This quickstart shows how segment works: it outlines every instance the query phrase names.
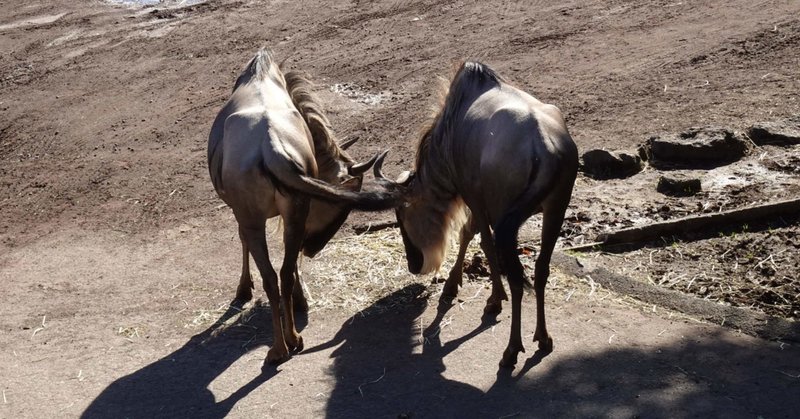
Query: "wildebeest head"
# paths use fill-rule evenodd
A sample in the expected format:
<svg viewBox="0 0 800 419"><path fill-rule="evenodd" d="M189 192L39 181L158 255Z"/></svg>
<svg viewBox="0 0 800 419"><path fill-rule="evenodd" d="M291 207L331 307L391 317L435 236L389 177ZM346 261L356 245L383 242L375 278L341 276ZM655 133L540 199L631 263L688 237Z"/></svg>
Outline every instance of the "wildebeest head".
<svg viewBox="0 0 800 419"><path fill-rule="evenodd" d="M381 169L386 153L384 152L378 159L374 166L375 178L383 187L399 193L404 197L404 203L395 210L405 249L409 271L413 274L424 274L432 272L439 268L442 262L446 251L447 235L449 228L448 210L432 206L430 202L417 192L416 183L416 174L408 171L402 172L396 180L386 178Z"/></svg>
<svg viewBox="0 0 800 419"><path fill-rule="evenodd" d="M315 256L329 241L335 234L346 220L352 208L348 204L328 202L312 199L306 225L306 236L303 246L303 254L309 257ZM363 182L363 175L376 161L379 156L377 154L368 161L361 163L348 163L344 161L337 161L336 173L324 177L331 177L325 180L351 192L360 192ZM356 141L350 140L340 145L340 149L344 150Z"/></svg>

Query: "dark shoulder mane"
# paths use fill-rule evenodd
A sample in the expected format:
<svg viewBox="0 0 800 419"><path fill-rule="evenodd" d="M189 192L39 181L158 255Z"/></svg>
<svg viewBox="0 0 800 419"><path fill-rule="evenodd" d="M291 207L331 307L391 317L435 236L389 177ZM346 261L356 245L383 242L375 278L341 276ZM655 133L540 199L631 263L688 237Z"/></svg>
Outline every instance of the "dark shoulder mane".
<svg viewBox="0 0 800 419"><path fill-rule="evenodd" d="M330 123L316 96L312 92L312 83L304 73L295 70L291 70L284 73L287 91L293 103L304 119L311 133L315 148L315 157L321 173L330 170L338 170L338 161L352 163L352 159L338 146L331 128Z"/></svg>
<svg viewBox="0 0 800 419"><path fill-rule="evenodd" d="M503 78L487 65L479 62L471 61L466 61L461 66L453 79L451 86L451 88L465 84L480 85L487 83L495 85L505 81Z"/></svg>
<svg viewBox="0 0 800 419"><path fill-rule="evenodd" d="M420 170L428 154L432 152L431 147L438 141L440 137L447 134L451 129L451 125L454 120L463 109L464 101L473 97L476 92L486 90L505 82L503 78L487 65L474 61L465 61L458 68L448 86L446 80L440 78L441 82L437 90L438 102L435 109L427 123L423 125L422 133L417 150L415 170Z"/></svg>

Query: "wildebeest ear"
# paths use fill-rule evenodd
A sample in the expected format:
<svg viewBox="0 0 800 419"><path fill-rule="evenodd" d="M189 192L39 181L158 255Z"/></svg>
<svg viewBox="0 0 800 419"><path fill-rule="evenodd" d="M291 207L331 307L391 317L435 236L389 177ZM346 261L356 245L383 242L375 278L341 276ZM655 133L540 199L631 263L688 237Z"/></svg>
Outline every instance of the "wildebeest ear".
<svg viewBox="0 0 800 419"><path fill-rule="evenodd" d="M412 172L408 171L403 171L398 177L395 181L398 184L402 186L408 186L413 178L414 174Z"/></svg>
<svg viewBox="0 0 800 419"><path fill-rule="evenodd" d="M352 176L360 176L375 164L376 160L379 158L380 154L376 154L376 155L366 162L354 164L348 167L348 173Z"/></svg>
<svg viewBox="0 0 800 419"><path fill-rule="evenodd" d="M343 150L345 150L358 141L358 137L356 137L345 141L340 144L339 143L339 148Z"/></svg>

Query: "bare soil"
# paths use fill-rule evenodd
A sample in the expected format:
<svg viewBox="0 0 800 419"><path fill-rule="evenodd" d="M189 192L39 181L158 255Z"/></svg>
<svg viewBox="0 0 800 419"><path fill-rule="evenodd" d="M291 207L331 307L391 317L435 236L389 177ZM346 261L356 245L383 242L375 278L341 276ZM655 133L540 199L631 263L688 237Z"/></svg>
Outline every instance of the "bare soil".
<svg viewBox="0 0 800 419"><path fill-rule="evenodd" d="M382 256L379 276L330 250L302 268L314 301L303 331L308 350L276 369L261 369L271 333L265 324L269 307L251 303L240 312L227 307L238 278L240 251L233 219L215 195L207 175L205 145L210 124L242 67L259 47L268 46L291 67L311 73L339 138L360 138L352 153L360 160L391 146L387 171L395 174L411 165L420 124L428 115L436 80L465 58L478 58L543 101L560 106L580 149L633 150L651 135L708 124L743 131L751 124L800 114L800 3L783 1L487 2L440 0L410 2L210 1L189 6L129 7L98 1L60 0L45 2L6 1L0 9L0 387L0 417L218 417L533 416L688 417L725 415L733 417L791 417L800 409L794 391L800 384L797 342L769 342L687 318L603 289L589 280L555 272L548 290L548 325L555 339L556 351L544 357L526 337L527 355L513 373L498 373L496 365L507 339L509 306L494 324L479 321L487 291L483 272L465 284L460 303L447 309L435 305L439 285L407 276L396 236L353 236L353 226L391 220L391 214L354 214L338 237L340 248L351 242ZM642 281L797 320L800 225L787 219L686 236L612 253L581 254ZM579 177L561 246L589 243L597 233L635 224L795 197L800 193L800 150L761 146L742 162L692 174L702 178L703 192L690 198L671 198L654 192L659 172L651 168L629 179L602 181ZM534 304L530 295L525 303L524 334L533 332ZM522 231L524 240L535 240L537 218ZM326 280L341 276L339 289Z"/></svg>

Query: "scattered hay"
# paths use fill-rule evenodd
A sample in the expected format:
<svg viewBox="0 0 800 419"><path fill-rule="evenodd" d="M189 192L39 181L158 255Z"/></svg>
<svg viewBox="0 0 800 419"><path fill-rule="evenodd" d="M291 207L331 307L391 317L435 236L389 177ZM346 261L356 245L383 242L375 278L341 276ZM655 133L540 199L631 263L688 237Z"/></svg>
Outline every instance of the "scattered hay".
<svg viewBox="0 0 800 419"><path fill-rule="evenodd" d="M192 311L194 316L189 323L186 324L185 327L191 327L206 326L218 322L222 315L229 310L236 308L226 303L224 303L213 309L200 309ZM226 319L225 323L228 324L232 323L236 320L230 319Z"/></svg>
<svg viewBox="0 0 800 419"><path fill-rule="evenodd" d="M442 288L442 276L446 277L455 262L456 250L451 250L438 273L419 276L410 274L407 269L405 253L399 229L385 229L353 236L338 237L331 241L315 259L302 259L300 269L311 312L337 310L364 315L383 312L405 305L418 298L438 297ZM553 268L547 285L546 298L550 307L568 304L601 304L610 303L650 312L655 311L652 305L612 293L590 278L577 278ZM268 322L270 309L266 303L257 301L253 305L228 318L224 315L232 308L226 303L211 309L193 310L193 316L185 325L190 328L203 327L216 323L216 330L212 335L228 330L253 327L252 317L263 317L264 322ZM488 265L476 238L469 246L465 260L463 286L456 304L482 303L491 288ZM527 275L532 275L536 254L530 251L521 253L520 258ZM414 289L415 284L424 284L427 290L421 295L417 292L402 292L403 289ZM255 339L261 341L262 337L255 338L251 330L246 347ZM254 283L259 284L258 270L253 269ZM533 291L523 298L533 303ZM673 315L664 310L663 315Z"/></svg>
<svg viewBox="0 0 800 419"><path fill-rule="evenodd" d="M301 272L308 297L310 310L343 309L349 312L357 312L369 308L383 310L396 305L407 303L413 296L400 293L396 301L382 301L380 306L372 306L381 298L412 284L421 283L430 284L439 273L420 276L413 275L408 272L405 252L399 230L395 229L388 229L375 232L352 236L337 238L328 243L324 250L313 260L305 260ZM452 268L456 254L451 251L439 272L446 273ZM432 285L427 288L430 294L439 293L441 286ZM479 250L476 239L467 251L471 254Z"/></svg>
<svg viewBox="0 0 800 419"><path fill-rule="evenodd" d="M367 309L383 311L407 303L416 296L399 293L395 299L380 299L412 284L427 283L427 296L436 296L441 293L442 283L441 276L447 276L455 261L456 252L452 249L438 273L421 276L411 275L407 270L405 254L399 229L388 229L375 232L339 238L331 241L317 258L306 261L302 274L308 294L310 310L314 311L340 309L353 313ZM611 301L628 306L634 305L642 311L651 311L653 306L640 302L623 301L622 297L607 290L590 278L577 278L563 273L553 268L548 282L546 296L549 304L577 303ZM465 265L464 285L459 294L461 303L484 298L481 291L490 289L488 264L480 249L478 238L469 245ZM536 254L532 252L524 253L519 256L527 275L532 275ZM533 299L533 292L524 298ZM504 277L503 284L507 287Z"/></svg>
<svg viewBox="0 0 800 419"><path fill-rule="evenodd" d="M117 334L124 337L129 340L132 340L136 338L140 338L142 334L138 327L130 326L125 327L118 327Z"/></svg>

